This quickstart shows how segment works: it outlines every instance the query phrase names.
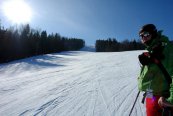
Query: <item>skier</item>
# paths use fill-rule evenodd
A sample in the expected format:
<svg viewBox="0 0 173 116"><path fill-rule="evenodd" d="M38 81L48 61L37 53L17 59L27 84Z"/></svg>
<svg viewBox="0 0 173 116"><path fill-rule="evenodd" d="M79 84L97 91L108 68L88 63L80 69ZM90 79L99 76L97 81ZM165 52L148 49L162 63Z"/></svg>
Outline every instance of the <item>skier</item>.
<svg viewBox="0 0 173 116"><path fill-rule="evenodd" d="M173 116L172 112L173 104L173 85L172 81L173 75L173 46L170 42L166 36L162 35L162 31L157 31L156 26L153 24L146 24L140 29L139 34L141 41L146 47L147 52L142 53L139 57L138 57L141 64L141 70L140 74L138 78L138 87L140 91L144 91L145 92L144 97L146 104L146 112L147 116L158 116L167 115L167 116L171 115ZM158 60L166 70L165 71L161 70L157 64ZM165 73L163 72L167 72L167 75ZM170 108L169 109L169 110L166 109ZM169 75L171 76L166 76Z"/></svg>

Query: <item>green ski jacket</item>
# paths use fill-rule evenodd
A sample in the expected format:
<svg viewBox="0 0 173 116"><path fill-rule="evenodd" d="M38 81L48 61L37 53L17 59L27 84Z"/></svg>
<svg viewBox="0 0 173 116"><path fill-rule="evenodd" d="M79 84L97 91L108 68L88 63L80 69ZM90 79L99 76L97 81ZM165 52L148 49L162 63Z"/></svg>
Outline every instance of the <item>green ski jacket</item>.
<svg viewBox="0 0 173 116"><path fill-rule="evenodd" d="M173 82L169 85L163 73L157 65L158 64L152 63L148 64L150 65L145 65L141 67L141 71L139 76L138 79L138 87L140 91L145 91L148 89L149 89L153 90L153 94L155 95L164 96L170 95L167 100L168 101L173 104ZM151 54L153 51L153 47L159 43L160 41L163 48L162 54L164 55L164 59L161 60L162 63L169 74L173 79L173 44L169 42L168 38L160 33L162 32L160 31L159 30L158 35L151 43L151 44L146 46L146 48Z"/></svg>

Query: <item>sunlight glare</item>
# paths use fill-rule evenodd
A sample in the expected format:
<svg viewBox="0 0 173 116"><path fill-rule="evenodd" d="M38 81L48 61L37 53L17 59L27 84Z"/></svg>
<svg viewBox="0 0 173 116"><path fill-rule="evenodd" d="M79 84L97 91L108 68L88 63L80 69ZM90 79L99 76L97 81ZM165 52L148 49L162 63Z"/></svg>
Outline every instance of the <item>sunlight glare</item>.
<svg viewBox="0 0 173 116"><path fill-rule="evenodd" d="M32 14L31 9L24 0L9 0L5 2L4 1L3 7L3 11L7 18L11 21L13 22L11 23L18 23L16 24L26 23L30 22Z"/></svg>

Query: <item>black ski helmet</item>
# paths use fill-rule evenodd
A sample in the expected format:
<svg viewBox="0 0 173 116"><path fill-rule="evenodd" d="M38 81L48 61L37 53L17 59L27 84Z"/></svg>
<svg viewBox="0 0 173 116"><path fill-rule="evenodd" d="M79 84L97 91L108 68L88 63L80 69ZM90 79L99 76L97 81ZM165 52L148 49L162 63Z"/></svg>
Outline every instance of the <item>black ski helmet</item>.
<svg viewBox="0 0 173 116"><path fill-rule="evenodd" d="M147 32L152 35L152 38L155 38L157 35L157 30L155 25L153 24L147 24L145 25L140 29L139 34L143 32Z"/></svg>

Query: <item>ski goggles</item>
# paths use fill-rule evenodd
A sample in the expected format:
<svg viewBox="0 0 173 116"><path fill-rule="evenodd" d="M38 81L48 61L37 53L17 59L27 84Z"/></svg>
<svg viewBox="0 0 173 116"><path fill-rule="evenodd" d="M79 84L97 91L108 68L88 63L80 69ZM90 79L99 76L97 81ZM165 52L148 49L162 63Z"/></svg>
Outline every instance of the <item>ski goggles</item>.
<svg viewBox="0 0 173 116"><path fill-rule="evenodd" d="M148 32L144 32L139 35L141 38L148 37L150 36L150 33Z"/></svg>

